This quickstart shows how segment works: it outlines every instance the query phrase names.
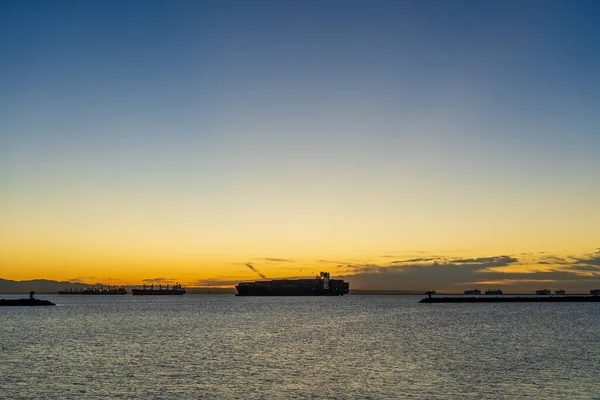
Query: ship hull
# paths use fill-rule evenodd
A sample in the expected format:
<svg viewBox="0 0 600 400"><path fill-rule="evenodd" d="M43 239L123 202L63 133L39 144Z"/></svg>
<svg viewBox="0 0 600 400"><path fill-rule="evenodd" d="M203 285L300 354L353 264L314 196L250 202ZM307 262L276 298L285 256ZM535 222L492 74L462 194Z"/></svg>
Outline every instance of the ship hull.
<svg viewBox="0 0 600 400"><path fill-rule="evenodd" d="M235 296L341 296L345 293L340 293L328 291L316 291L294 290L261 289L253 290L247 290L236 288L238 292Z"/></svg>
<svg viewBox="0 0 600 400"><path fill-rule="evenodd" d="M331 280L328 288L324 287L323 281L316 279L314 280L282 280L249 282L241 282L236 287L237 292L236 296L342 296L349 293L349 284L340 280Z"/></svg>

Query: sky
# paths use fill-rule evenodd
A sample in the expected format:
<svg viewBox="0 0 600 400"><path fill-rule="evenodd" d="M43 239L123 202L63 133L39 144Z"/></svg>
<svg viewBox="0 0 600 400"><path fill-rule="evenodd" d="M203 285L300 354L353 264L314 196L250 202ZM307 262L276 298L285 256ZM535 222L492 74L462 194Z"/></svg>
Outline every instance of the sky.
<svg viewBox="0 0 600 400"><path fill-rule="evenodd" d="M3 1L0 7L0 279L47 279L132 284L152 280L196 286L225 285L259 277L245 265L249 263L269 277L305 277L325 270L350 282L351 288L419 290L500 287L508 291L536 287L584 289L600 283L600 46L600 4L595 1L56 1Z"/></svg>

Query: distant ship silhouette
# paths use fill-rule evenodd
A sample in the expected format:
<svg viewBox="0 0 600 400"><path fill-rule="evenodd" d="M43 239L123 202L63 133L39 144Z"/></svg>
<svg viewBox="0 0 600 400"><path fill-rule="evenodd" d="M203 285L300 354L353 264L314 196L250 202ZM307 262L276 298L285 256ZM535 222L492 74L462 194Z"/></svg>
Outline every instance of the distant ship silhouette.
<svg viewBox="0 0 600 400"><path fill-rule="evenodd" d="M148 288L144 283L142 289L132 289L132 295L182 295L186 293L186 290L178 283L170 288L168 284L163 288L161 283L157 289L154 288L154 285L150 285Z"/></svg>

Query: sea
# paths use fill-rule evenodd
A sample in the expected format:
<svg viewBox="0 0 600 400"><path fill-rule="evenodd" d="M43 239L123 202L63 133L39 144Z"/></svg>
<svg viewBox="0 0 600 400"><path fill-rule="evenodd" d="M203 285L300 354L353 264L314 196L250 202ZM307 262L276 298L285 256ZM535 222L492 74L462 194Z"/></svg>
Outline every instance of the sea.
<svg viewBox="0 0 600 400"><path fill-rule="evenodd" d="M600 303L419 304L420 296L351 295L340 297L238 297L228 295L139 296L65 296L40 294L35 297L54 301L57 307L0 307L0 399L512 399L600 399ZM25 296L3 295L7 299Z"/></svg>

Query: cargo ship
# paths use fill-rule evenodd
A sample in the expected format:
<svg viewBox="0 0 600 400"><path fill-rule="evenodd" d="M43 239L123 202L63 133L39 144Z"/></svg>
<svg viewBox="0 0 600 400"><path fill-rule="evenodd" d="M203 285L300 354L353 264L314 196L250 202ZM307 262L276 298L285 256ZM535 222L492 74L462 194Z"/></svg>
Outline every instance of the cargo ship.
<svg viewBox="0 0 600 400"><path fill-rule="evenodd" d="M320 272L320 275L310 279L283 279L264 281L240 282L236 287L237 292L236 296L340 296L349 293L349 283L342 280L331 279L329 272Z"/></svg>
<svg viewBox="0 0 600 400"><path fill-rule="evenodd" d="M68 289L60 290L57 294L64 295L123 295L127 294L127 290L122 286L117 287L117 286L102 286L99 288L95 287L91 287L80 289Z"/></svg>
<svg viewBox="0 0 600 400"><path fill-rule="evenodd" d="M482 292L478 289L475 289L471 290L465 290L464 293L466 295L480 295L481 293Z"/></svg>
<svg viewBox="0 0 600 400"><path fill-rule="evenodd" d="M550 295L551 293L552 292L548 289L544 289L540 290L537 290L534 292L538 295Z"/></svg>
<svg viewBox="0 0 600 400"><path fill-rule="evenodd" d="M170 288L168 284L164 287L160 283L159 288L155 289L153 284L148 287L144 284L142 289L132 289L132 294L135 295L182 295L186 293L186 290L178 283Z"/></svg>

